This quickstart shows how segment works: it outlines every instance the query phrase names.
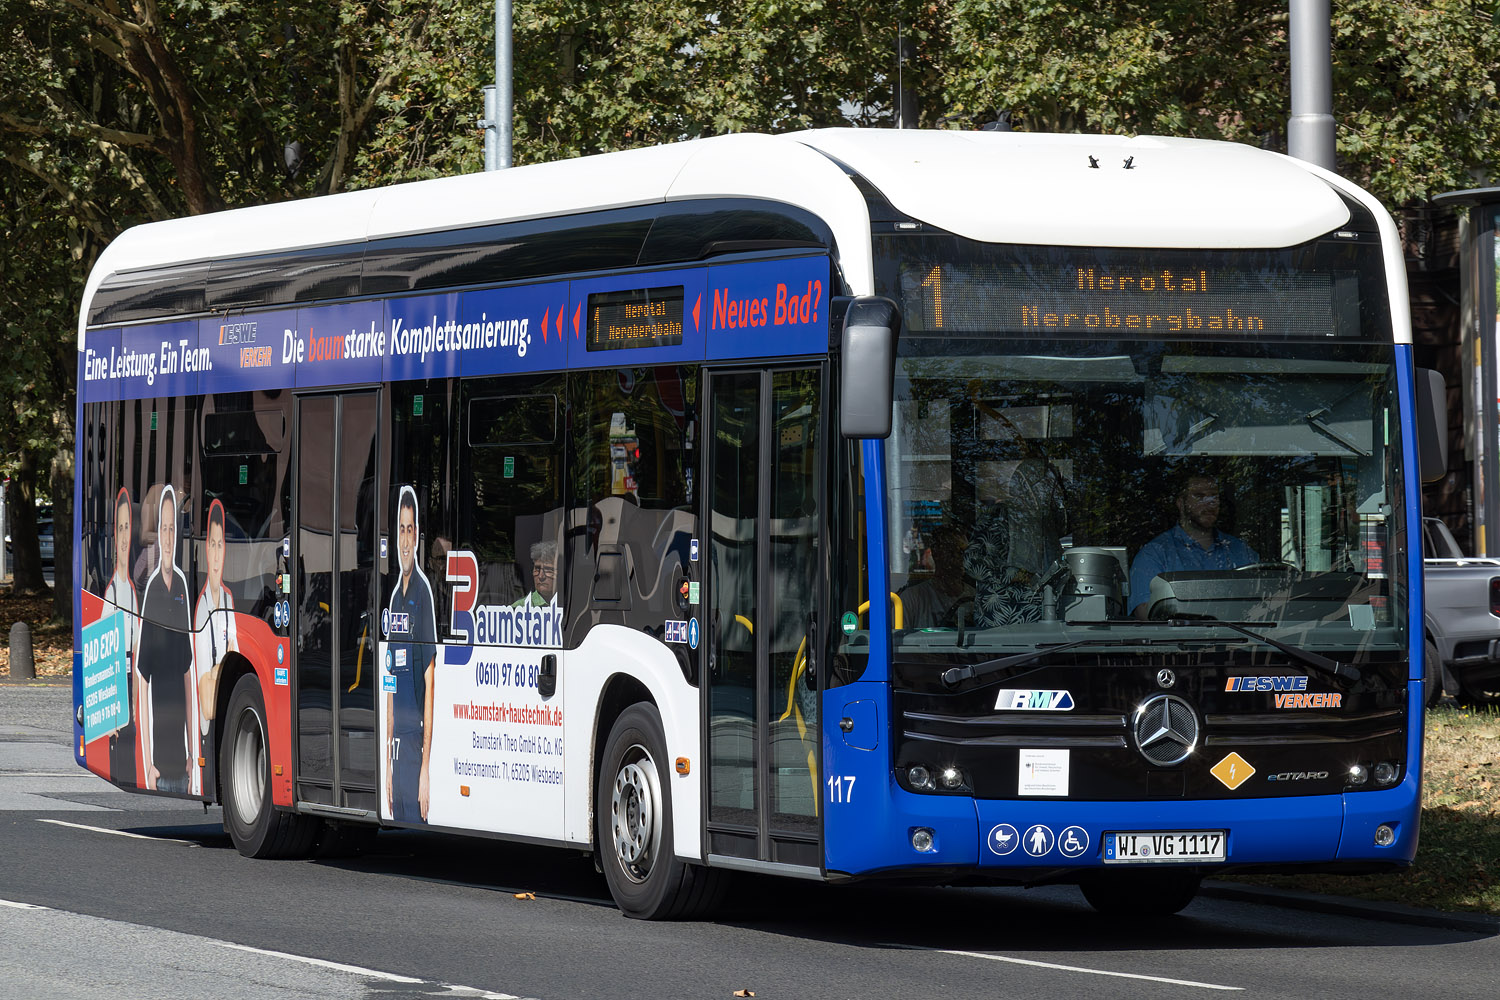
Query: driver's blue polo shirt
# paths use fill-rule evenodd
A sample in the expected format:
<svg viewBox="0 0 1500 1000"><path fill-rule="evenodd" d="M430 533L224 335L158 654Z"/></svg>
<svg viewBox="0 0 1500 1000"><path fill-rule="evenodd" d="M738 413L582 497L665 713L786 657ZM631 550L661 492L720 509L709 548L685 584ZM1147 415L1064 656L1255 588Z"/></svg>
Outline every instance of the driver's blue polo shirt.
<svg viewBox="0 0 1500 1000"><path fill-rule="evenodd" d="M1192 539L1178 523L1144 545L1131 564L1130 591L1131 611L1149 600L1151 578L1165 572L1200 570L1227 570L1260 562L1257 553L1240 539L1215 530L1213 548L1205 549Z"/></svg>

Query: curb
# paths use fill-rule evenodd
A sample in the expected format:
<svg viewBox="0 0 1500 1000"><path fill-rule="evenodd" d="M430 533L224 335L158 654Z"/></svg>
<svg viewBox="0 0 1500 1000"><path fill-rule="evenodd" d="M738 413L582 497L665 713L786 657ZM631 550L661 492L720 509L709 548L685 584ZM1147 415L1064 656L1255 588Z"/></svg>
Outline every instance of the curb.
<svg viewBox="0 0 1500 1000"><path fill-rule="evenodd" d="M1311 893L1206 880L1199 893L1210 898L1266 904L1288 908L1459 931L1490 936L1500 934L1500 917L1485 914L1438 911L1398 903L1329 896Z"/></svg>

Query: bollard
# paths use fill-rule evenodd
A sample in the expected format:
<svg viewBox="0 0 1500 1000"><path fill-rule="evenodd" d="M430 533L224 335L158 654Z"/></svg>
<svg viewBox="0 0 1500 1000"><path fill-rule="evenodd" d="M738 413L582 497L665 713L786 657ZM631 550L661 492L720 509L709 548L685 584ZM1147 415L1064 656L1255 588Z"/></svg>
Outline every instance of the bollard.
<svg viewBox="0 0 1500 1000"><path fill-rule="evenodd" d="M10 675L12 679L35 679L35 672L32 639L28 623L20 620L12 625L9 635L9 649Z"/></svg>

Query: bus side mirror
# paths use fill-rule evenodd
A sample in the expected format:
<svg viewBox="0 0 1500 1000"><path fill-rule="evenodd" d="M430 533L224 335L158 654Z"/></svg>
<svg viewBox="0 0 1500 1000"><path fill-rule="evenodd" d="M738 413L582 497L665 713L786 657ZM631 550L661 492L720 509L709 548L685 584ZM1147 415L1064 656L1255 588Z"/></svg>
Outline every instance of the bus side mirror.
<svg viewBox="0 0 1500 1000"><path fill-rule="evenodd" d="M892 300L882 297L866 296L850 301L845 315L841 339L840 421L842 436L846 438L886 439L891 434L895 353L900 324L899 308Z"/></svg>
<svg viewBox="0 0 1500 1000"><path fill-rule="evenodd" d="M1446 388L1443 376L1439 371L1417 368L1415 372L1416 390L1416 432L1419 470L1422 483L1432 483L1442 479L1447 475L1448 450Z"/></svg>

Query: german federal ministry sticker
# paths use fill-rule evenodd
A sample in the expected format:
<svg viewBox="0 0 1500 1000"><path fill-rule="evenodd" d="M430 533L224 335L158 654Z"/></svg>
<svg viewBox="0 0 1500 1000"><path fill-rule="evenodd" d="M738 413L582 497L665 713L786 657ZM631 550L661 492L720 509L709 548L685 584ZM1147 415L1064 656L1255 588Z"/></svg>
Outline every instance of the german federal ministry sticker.
<svg viewBox="0 0 1500 1000"><path fill-rule="evenodd" d="M1236 753L1232 752L1211 768L1211 773L1223 784L1231 790L1235 790L1255 773L1255 768Z"/></svg>

